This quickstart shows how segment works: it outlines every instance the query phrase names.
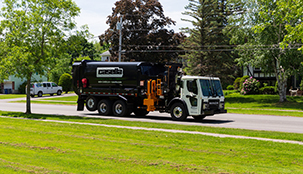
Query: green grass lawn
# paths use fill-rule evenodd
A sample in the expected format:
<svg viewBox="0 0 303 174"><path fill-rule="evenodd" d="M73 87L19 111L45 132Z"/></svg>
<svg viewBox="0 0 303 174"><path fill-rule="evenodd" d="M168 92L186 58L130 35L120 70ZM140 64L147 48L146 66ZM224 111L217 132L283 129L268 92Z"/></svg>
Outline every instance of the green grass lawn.
<svg viewBox="0 0 303 174"><path fill-rule="evenodd" d="M26 97L26 95L24 94L2 94L4 95L0 95L0 99L8 99L19 98Z"/></svg>
<svg viewBox="0 0 303 174"><path fill-rule="evenodd" d="M268 131L259 131L242 129L222 128L217 127L197 126L192 126L176 124L164 124L135 121L125 121L113 119L96 118L86 117L72 116L58 115L32 114L28 115L20 112L12 112L0 111L0 116L18 117L25 118L41 119L54 120L65 121L89 123L103 124L110 125L129 126L134 127L157 128L177 130L193 131L202 132L214 133L223 134L234 135L254 137L266 138L277 139L290 140L299 141L303 142L303 134L295 133L288 133Z"/></svg>
<svg viewBox="0 0 303 174"><path fill-rule="evenodd" d="M227 109L229 113L233 113L254 114L275 115L290 116L294 116L303 117L303 97L293 97L287 96L287 102L281 103L279 101L279 96L277 95L242 95L233 91L225 91L226 103L226 109Z"/></svg>
<svg viewBox="0 0 303 174"><path fill-rule="evenodd" d="M227 138L221 138L198 135L136 130L102 127L96 126L43 122L31 120L24 120L5 118L0 118L0 173L120 173L215 173L303 173L303 146L294 144L268 142L264 141Z"/></svg>

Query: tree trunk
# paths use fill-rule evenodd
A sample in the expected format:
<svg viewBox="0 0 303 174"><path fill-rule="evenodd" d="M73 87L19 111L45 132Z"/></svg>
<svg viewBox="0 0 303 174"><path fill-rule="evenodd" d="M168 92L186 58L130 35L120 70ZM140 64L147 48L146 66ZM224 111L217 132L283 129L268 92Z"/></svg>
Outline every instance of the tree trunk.
<svg viewBox="0 0 303 174"><path fill-rule="evenodd" d="M278 82L278 86L279 96L280 97L279 102L283 102L287 101L286 95L287 83L287 79L279 79L279 77L277 78Z"/></svg>
<svg viewBox="0 0 303 174"><path fill-rule="evenodd" d="M26 114L31 114L31 103L30 100L31 102L30 97L30 90L31 78L29 78L27 79L27 83L26 98Z"/></svg>

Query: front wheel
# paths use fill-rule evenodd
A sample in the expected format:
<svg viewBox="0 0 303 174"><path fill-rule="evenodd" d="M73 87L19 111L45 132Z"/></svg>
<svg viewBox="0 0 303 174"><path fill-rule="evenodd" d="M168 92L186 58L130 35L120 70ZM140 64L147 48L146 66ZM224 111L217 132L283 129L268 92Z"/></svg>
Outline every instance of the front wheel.
<svg viewBox="0 0 303 174"><path fill-rule="evenodd" d="M112 114L112 102L109 100L102 100L98 103L98 107L97 108L100 115L102 115L107 116Z"/></svg>
<svg viewBox="0 0 303 174"><path fill-rule="evenodd" d="M121 100L117 100L113 105L113 114L116 116L126 116L130 114L129 109L128 109L125 101Z"/></svg>
<svg viewBox="0 0 303 174"><path fill-rule="evenodd" d="M60 91L59 89L57 92L57 95L61 95L62 93L61 89Z"/></svg>
<svg viewBox="0 0 303 174"><path fill-rule="evenodd" d="M40 90L38 93L38 97L42 97L43 94Z"/></svg>
<svg viewBox="0 0 303 174"><path fill-rule="evenodd" d="M186 119L188 115L183 104L181 103L176 103L171 107L171 111L170 111L172 119L176 121L181 121L186 120Z"/></svg>

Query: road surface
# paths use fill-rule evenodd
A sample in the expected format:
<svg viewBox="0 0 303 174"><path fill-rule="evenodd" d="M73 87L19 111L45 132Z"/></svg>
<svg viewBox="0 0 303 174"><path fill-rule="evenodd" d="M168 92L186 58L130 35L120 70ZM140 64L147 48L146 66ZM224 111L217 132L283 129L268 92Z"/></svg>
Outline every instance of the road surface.
<svg viewBox="0 0 303 174"><path fill-rule="evenodd" d="M207 117L202 121L198 122L190 117L185 121L172 121L170 115L166 113L153 112L149 114L145 117L137 117L133 115L126 117L102 116L98 115L97 111L95 112L90 112L85 109L85 111L76 111L77 106L59 105L33 104L32 102L31 107L32 113L43 114L54 114L59 115L78 116L95 117L111 119L115 119L133 121L152 122L174 124L205 126L246 129L253 130L259 130L274 131L296 133L303 133L303 118L297 117L274 116L258 115L232 114L231 113L223 114ZM8 100L0 100L0 110L5 111L12 111L25 112L26 107L25 103L8 103L11 101L21 99L10 99Z"/></svg>

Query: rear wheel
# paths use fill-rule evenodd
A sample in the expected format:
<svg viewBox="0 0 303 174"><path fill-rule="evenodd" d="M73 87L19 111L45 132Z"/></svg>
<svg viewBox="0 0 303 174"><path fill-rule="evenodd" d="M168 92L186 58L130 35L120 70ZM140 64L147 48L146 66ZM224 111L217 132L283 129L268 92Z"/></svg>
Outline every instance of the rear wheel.
<svg viewBox="0 0 303 174"><path fill-rule="evenodd" d="M88 98L87 96L86 102L86 106L87 110L91 111L95 111L97 107L97 101L95 97L89 96Z"/></svg>
<svg viewBox="0 0 303 174"><path fill-rule="evenodd" d="M97 108L100 115L105 115L103 116L111 115L112 113L112 102L109 100L102 100L98 103L98 107Z"/></svg>
<svg viewBox="0 0 303 174"><path fill-rule="evenodd" d="M175 103L171 108L171 113L170 111L172 119L176 121L181 121L186 120L187 116L188 116L184 106L182 103Z"/></svg>
<svg viewBox="0 0 303 174"><path fill-rule="evenodd" d="M113 114L116 116L126 116L130 114L129 110L131 109L127 108L126 102L122 100L117 100L113 105Z"/></svg>
<svg viewBox="0 0 303 174"><path fill-rule="evenodd" d="M38 93L38 97L42 97L43 94L40 90Z"/></svg>

